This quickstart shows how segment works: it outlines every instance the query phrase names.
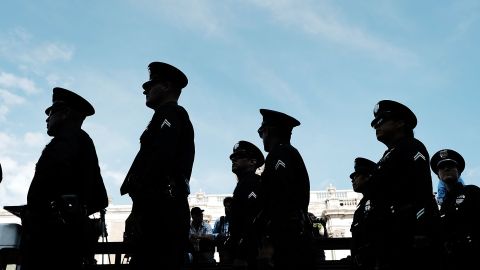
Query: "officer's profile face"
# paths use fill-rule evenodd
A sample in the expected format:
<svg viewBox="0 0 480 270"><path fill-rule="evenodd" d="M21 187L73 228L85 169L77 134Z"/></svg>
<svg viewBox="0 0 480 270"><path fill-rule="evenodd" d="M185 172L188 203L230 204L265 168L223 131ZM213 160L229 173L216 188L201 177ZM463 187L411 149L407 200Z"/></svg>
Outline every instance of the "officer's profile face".
<svg viewBox="0 0 480 270"><path fill-rule="evenodd" d="M453 163L447 163L445 164L440 164L438 167L438 175L440 180L447 184L452 184L457 182L459 177L459 173L457 168L455 164Z"/></svg>
<svg viewBox="0 0 480 270"><path fill-rule="evenodd" d="M171 84L165 81L157 81L153 83L152 83L150 87L149 88L144 90L143 94L146 96L146 105L151 108L152 108L161 103L169 93L170 88Z"/></svg>
<svg viewBox="0 0 480 270"><path fill-rule="evenodd" d="M389 118L385 119L382 119L377 122L373 127L375 129L377 140L384 142L391 139L395 137L403 127L404 123L404 121Z"/></svg>
<svg viewBox="0 0 480 270"><path fill-rule="evenodd" d="M237 155L231 157L232 165L232 172L238 175L239 174L244 173L250 171L255 171L255 160L247 156L248 155L237 154Z"/></svg>
<svg viewBox="0 0 480 270"><path fill-rule="evenodd" d="M68 110L66 107L56 108L55 107L50 110L48 117L46 118L47 128L47 134L50 136L54 136L58 134L58 132L64 124L67 118Z"/></svg>
<svg viewBox="0 0 480 270"><path fill-rule="evenodd" d="M266 127L262 125L258 130L258 135L259 133L260 138L262 138L264 149L267 152L271 151L270 150L270 135L269 137L270 131L270 127Z"/></svg>
<svg viewBox="0 0 480 270"><path fill-rule="evenodd" d="M360 173L356 173L353 178L352 181L352 187L355 192L363 192L367 181L369 180L371 176L370 174Z"/></svg>

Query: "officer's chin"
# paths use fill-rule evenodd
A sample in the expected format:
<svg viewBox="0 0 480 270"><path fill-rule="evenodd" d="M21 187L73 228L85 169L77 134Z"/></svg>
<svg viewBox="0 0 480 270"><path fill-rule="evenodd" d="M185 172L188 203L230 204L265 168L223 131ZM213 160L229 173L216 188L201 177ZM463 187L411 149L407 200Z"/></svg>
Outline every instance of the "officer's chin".
<svg viewBox="0 0 480 270"><path fill-rule="evenodd" d="M53 129L47 129L47 134L52 137L54 137L56 133Z"/></svg>

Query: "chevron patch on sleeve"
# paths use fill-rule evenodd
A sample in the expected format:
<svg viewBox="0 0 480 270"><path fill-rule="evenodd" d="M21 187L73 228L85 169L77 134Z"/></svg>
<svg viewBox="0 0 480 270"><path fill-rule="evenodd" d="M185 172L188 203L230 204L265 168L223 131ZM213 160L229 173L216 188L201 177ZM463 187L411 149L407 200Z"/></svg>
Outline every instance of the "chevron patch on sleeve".
<svg viewBox="0 0 480 270"><path fill-rule="evenodd" d="M166 125L166 126L171 127L171 124L166 118L161 125L161 129L162 128Z"/></svg>
<svg viewBox="0 0 480 270"><path fill-rule="evenodd" d="M425 162L426 160L426 159L424 155L419 152L417 152L417 153L414 157L414 159L415 161L419 159L420 158L424 160Z"/></svg>
<svg viewBox="0 0 480 270"><path fill-rule="evenodd" d="M278 160L275 166L276 171L281 165L283 168L286 168L286 164L281 160Z"/></svg>

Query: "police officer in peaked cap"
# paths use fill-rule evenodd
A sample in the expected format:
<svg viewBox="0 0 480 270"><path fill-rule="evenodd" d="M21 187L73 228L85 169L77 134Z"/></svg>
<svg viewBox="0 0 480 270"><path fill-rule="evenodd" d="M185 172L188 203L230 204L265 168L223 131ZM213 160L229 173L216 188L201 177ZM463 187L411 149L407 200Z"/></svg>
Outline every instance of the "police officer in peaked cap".
<svg viewBox="0 0 480 270"><path fill-rule="evenodd" d="M477 258L480 253L480 239L479 235L480 221L478 214L480 211L480 188L475 185L464 185L459 179L465 167L465 160L457 151L450 149L441 149L432 156L430 163L432 170L446 186L446 193L440 207L441 221L442 251L438 253L444 269L479 269L480 263Z"/></svg>
<svg viewBox="0 0 480 270"><path fill-rule="evenodd" d="M101 175L94 143L89 136L81 127L86 117L93 115L95 111L92 105L84 98L72 91L59 87L53 88L52 103L45 111L47 115L47 133L53 137L49 144L45 147L36 165L35 172L27 194L27 209L22 218L22 241L21 245L22 261L22 269L81 269L85 254L88 253L86 249L98 241L99 235L84 235L85 222L89 215L102 211L108 206L108 199L103 180Z"/></svg>
<svg viewBox="0 0 480 270"><path fill-rule="evenodd" d="M303 160L299 152L290 142L292 129L300 125L299 121L293 117L282 112L266 109L259 109L263 119L258 132L263 141L264 147L268 154L265 160L265 166L262 175L262 193L265 198L263 209L263 221L270 224L268 230L263 232L271 237L275 253L272 259L276 269L312 269L313 265L312 227L308 215L310 184L308 173Z"/></svg>
<svg viewBox="0 0 480 270"><path fill-rule="evenodd" d="M430 163L431 168L434 173L438 175L440 167L441 168L449 167L453 166L457 170L459 177L463 171L465 167L465 161L463 157L459 153L454 150L448 149L442 149L435 153L432 157Z"/></svg>
<svg viewBox="0 0 480 270"><path fill-rule="evenodd" d="M230 160L233 162L234 160L241 159L250 159L255 162L254 163L254 168L256 169L262 166L264 162L264 156L260 149L252 143L247 141L241 140L234 145L232 153L230 156ZM231 170L234 170L233 166Z"/></svg>
<svg viewBox="0 0 480 270"><path fill-rule="evenodd" d="M237 177L237 183L233 193L233 200L231 206L231 219L229 227L230 237L225 247L232 253L234 268L241 267L245 267L248 269L257 269L258 243L258 235L251 232L255 232L253 223L261 208L261 200L262 196L260 188L260 175L255 172L264 164L264 156L261 150L251 142L240 140L234 146L230 159L232 163L232 171Z"/></svg>
<svg viewBox="0 0 480 270"><path fill-rule="evenodd" d="M354 161L354 171L350 174L353 190L363 195L355 211L350 229L352 234L351 251L351 261L354 266L354 269L374 269L376 264L373 255L376 251L372 248L374 241L369 236L377 231L377 227L382 223L375 217L374 207L371 200L371 195L369 191L369 180L376 170L377 164L371 160L361 157L357 157Z"/></svg>
<svg viewBox="0 0 480 270"><path fill-rule="evenodd" d="M145 269L153 265L163 269L181 269L189 239L190 217L188 200L190 179L195 155L194 130L188 114L184 107L178 105L178 99L188 83L187 77L179 68L164 62L153 62L148 65L149 80L142 84L143 92L146 98L146 106L154 110L153 117L140 137L140 148L130 168L120 189L122 195L128 194L132 199L132 211L125 224L125 241L133 241L135 248L130 263L133 269ZM135 229L140 227L141 234Z"/></svg>
<svg viewBox="0 0 480 270"><path fill-rule="evenodd" d="M374 118L370 125L375 129L377 140L383 143L387 148L377 165L377 169L369 181L370 182L371 200L375 205L383 219L388 223L376 233L378 261L382 263L379 267L392 267L396 269L431 267L431 260L436 255L435 248L432 244L436 236L438 220L438 209L433 193L429 162L429 154L423 143L414 137L413 129L417 126L417 118L410 108L396 101L390 100L381 100L375 105L373 113Z"/></svg>

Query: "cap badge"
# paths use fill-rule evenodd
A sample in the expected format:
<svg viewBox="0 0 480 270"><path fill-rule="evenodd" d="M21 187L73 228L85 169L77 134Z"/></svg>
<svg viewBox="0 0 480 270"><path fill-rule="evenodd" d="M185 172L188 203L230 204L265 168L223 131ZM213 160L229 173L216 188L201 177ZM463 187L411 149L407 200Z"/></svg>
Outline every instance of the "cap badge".
<svg viewBox="0 0 480 270"><path fill-rule="evenodd" d="M379 103L377 103L374 108L374 114L377 114L380 108L380 107Z"/></svg>
<svg viewBox="0 0 480 270"><path fill-rule="evenodd" d="M233 150L236 151L239 147L239 143L236 143L234 146Z"/></svg>
<svg viewBox="0 0 480 270"><path fill-rule="evenodd" d="M446 150L442 150L439 152L440 158L444 159L448 157L448 151Z"/></svg>

